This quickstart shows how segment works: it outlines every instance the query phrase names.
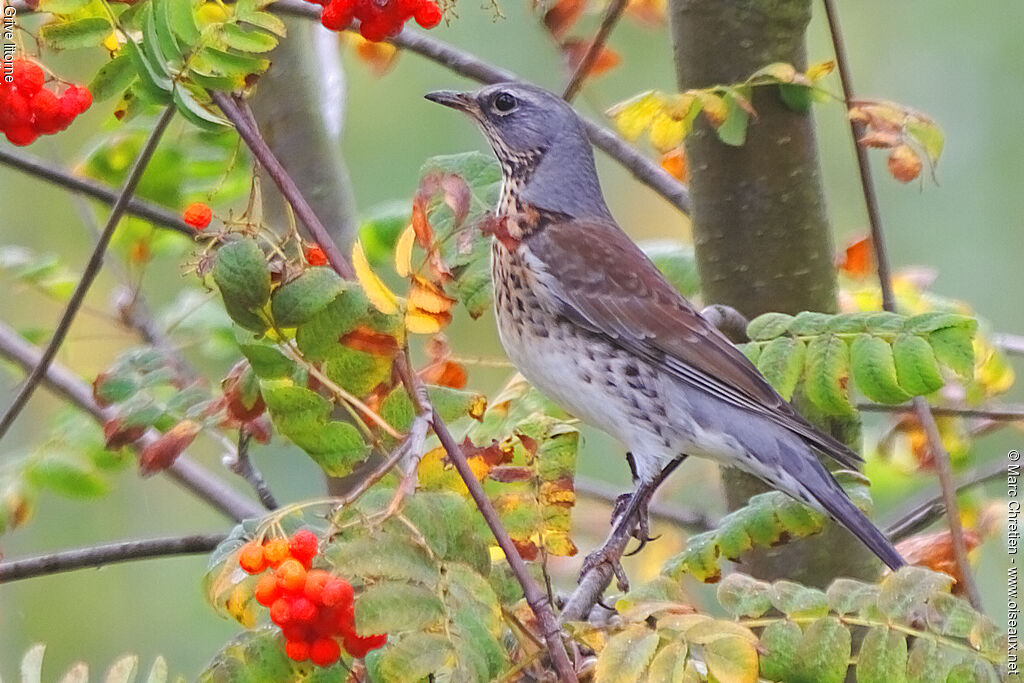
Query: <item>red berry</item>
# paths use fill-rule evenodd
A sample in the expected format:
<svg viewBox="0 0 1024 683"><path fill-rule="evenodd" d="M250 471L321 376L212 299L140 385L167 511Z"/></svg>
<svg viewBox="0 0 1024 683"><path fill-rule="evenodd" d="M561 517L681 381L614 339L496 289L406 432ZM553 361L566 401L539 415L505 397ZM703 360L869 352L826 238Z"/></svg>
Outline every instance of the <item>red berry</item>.
<svg viewBox="0 0 1024 683"><path fill-rule="evenodd" d="M339 623L338 615L335 609L321 607L311 625L313 632L320 637L330 637L343 633L338 627Z"/></svg>
<svg viewBox="0 0 1024 683"><path fill-rule="evenodd" d="M318 554L318 540L315 534L308 530L304 529L297 532L290 541L289 547L292 557L305 564L312 560ZM311 264L314 265L323 265L321 264Z"/></svg>
<svg viewBox="0 0 1024 683"><path fill-rule="evenodd" d="M351 23L354 17L355 9L355 3L351 0L332 0L324 8L321 15L321 21L322 25L330 30L337 31L341 31L347 28Z"/></svg>
<svg viewBox="0 0 1024 683"><path fill-rule="evenodd" d="M22 124L29 125L32 114L30 100L19 91L12 88L7 88L0 92L0 129L6 130L12 126Z"/></svg>
<svg viewBox="0 0 1024 683"><path fill-rule="evenodd" d="M303 590L306 580L306 570L302 563L295 559L287 559L277 568L276 573L279 586L284 590L288 592L298 592Z"/></svg>
<svg viewBox="0 0 1024 683"><path fill-rule="evenodd" d="M197 230L203 230L210 224L212 216L212 211L209 206L201 202L194 202L187 207L183 213L183 221Z"/></svg>
<svg viewBox="0 0 1024 683"><path fill-rule="evenodd" d="M304 624L293 624L289 623L281 628L282 634L287 641L306 641L311 640L308 626Z"/></svg>
<svg viewBox="0 0 1024 683"><path fill-rule="evenodd" d="M310 655L310 646L307 641L297 640L295 641L287 641L285 647L285 652L288 657L294 661L299 662L306 661Z"/></svg>
<svg viewBox="0 0 1024 683"><path fill-rule="evenodd" d="M267 561L265 555L263 546L254 542L249 542L242 547L239 553L239 564L242 569L250 574L257 574L264 571L267 566Z"/></svg>
<svg viewBox="0 0 1024 683"><path fill-rule="evenodd" d="M38 139L39 133L31 124L25 123L17 123L6 128L5 134L9 142L17 146L26 146Z"/></svg>
<svg viewBox="0 0 1024 683"><path fill-rule="evenodd" d="M320 603L322 591L326 584L330 582L332 578L330 574L323 570L312 570L307 573L306 582L304 588L304 596L315 603Z"/></svg>
<svg viewBox="0 0 1024 683"><path fill-rule="evenodd" d="M308 624L316 618L318 611L317 607L314 603L304 596L300 596L292 599L290 603L290 616L292 620Z"/></svg>
<svg viewBox="0 0 1024 683"><path fill-rule="evenodd" d="M339 660L341 652L340 645L332 638L321 638L314 641L310 647L309 656L310 660L319 667L329 667Z"/></svg>
<svg viewBox="0 0 1024 683"><path fill-rule="evenodd" d="M68 97L73 99L77 106L77 113L82 113L88 109L91 105L93 100L91 92L84 86L71 85L65 93Z"/></svg>
<svg viewBox="0 0 1024 683"><path fill-rule="evenodd" d="M328 264L328 260L324 252L320 246L316 245L308 247L305 253L305 258L308 263L313 266L325 266Z"/></svg>
<svg viewBox="0 0 1024 683"><path fill-rule="evenodd" d="M384 40L392 29L386 18L376 16L361 21L359 28L360 33L364 39L373 42L378 42Z"/></svg>
<svg viewBox="0 0 1024 683"><path fill-rule="evenodd" d="M370 650L378 649L387 643L387 634L380 634L368 636L358 636L354 632L345 634L343 640L346 651L355 658L363 658Z"/></svg>
<svg viewBox="0 0 1024 683"><path fill-rule="evenodd" d="M354 593L352 586L346 581L342 579L332 578L322 589L320 595L321 601L324 606L330 607L350 605L352 601Z"/></svg>
<svg viewBox="0 0 1024 683"><path fill-rule="evenodd" d="M412 17L421 4L422 0L393 0L394 4L401 16L405 19Z"/></svg>
<svg viewBox="0 0 1024 683"><path fill-rule="evenodd" d="M352 603L335 608L334 616L335 620L334 624L336 633L343 635L351 633L355 634L354 619L354 609Z"/></svg>
<svg viewBox="0 0 1024 683"><path fill-rule="evenodd" d="M45 75L41 67L37 64L27 59L15 59L13 63L13 84L25 97L30 97L40 90L43 86L45 82Z"/></svg>
<svg viewBox="0 0 1024 683"><path fill-rule="evenodd" d="M291 610L290 603L286 598L282 597L275 600L270 607L270 618L272 622L282 627L288 624L291 620Z"/></svg>
<svg viewBox="0 0 1024 683"><path fill-rule="evenodd" d="M51 134L61 131L63 124L60 109L60 103L58 97L51 91L45 88L38 91L32 98L30 104L36 128L40 133Z"/></svg>
<svg viewBox="0 0 1024 683"><path fill-rule="evenodd" d="M254 595L258 603L266 607L271 607L281 596L281 591L277 584L277 579L274 574L268 573L261 577L254 590Z"/></svg>
<svg viewBox="0 0 1024 683"><path fill-rule="evenodd" d="M442 13L439 7L435 3L428 0L424 0L415 11L414 17L416 22L425 29L429 29L438 25L442 18Z"/></svg>

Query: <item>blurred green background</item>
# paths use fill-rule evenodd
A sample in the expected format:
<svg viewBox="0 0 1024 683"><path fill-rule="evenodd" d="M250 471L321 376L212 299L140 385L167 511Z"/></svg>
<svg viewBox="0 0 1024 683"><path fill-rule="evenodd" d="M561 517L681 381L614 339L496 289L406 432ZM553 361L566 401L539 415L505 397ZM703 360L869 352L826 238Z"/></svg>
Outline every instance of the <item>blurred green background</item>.
<svg viewBox="0 0 1024 683"><path fill-rule="evenodd" d="M935 292L967 301L995 330L1024 334L1024 195L1020 170L1024 146L1019 124L1024 98L1019 80L1022 4L1008 0L969 4L947 0L897 3L865 0L843 5L842 18L857 89L861 96L896 100L932 115L946 132L947 146L938 170L939 183L899 185L884 173L884 156L873 154L890 255L896 267L926 265L938 271ZM44 680L54 680L69 663L82 658L98 673L121 652L138 652L145 666L162 653L174 671L192 677L240 627L213 614L198 588L205 557L148 561L0 585L0 676L15 679L21 654L35 641L49 644ZM476 130L460 118L421 99L429 89L469 87L469 82L414 55L400 55L393 71L379 79L347 51L345 58L348 97L344 149L360 211L388 199L408 199L414 191L421 162L430 155L485 148ZM226 529L224 521L160 476L142 482L130 468L115 479L112 494L98 501L79 502L44 494L31 523L0 539L4 557L13 558L101 541ZM503 20L467 1L458 5L459 16L431 33L555 90L567 77L558 52L527 4L502 2ZM72 270L80 270L90 238L67 194L19 173L0 167L0 241L58 254ZM587 85L578 104L595 118L610 105L649 88L674 88L667 31L626 20L616 30L610 43L623 57L623 65ZM867 229L843 109L834 103L816 108L822 163L837 245ZM599 157L599 168L614 214L633 236L688 238L688 225L673 209L607 159ZM106 319L86 312L81 316L59 358L91 379L130 339ZM317 495L323 486L315 466L294 448L260 447L254 455L281 501ZM73 166L98 142L100 124L113 129L109 103L101 103L64 134L39 141L28 151ZM1 276L0 317L22 330L50 329L61 307ZM1006 625L1004 531L1001 527L979 551L978 578L990 616ZM42 443L59 403L41 390L2 445L0 464ZM619 448L604 437L588 430L580 472L625 487L629 477ZM458 352L499 356L493 324L487 317L475 322L458 319L448 334ZM686 464L661 499L721 507L700 492L714 471L702 463ZM161 261L145 274L145 290L155 304L170 302L183 278L181 264ZM921 473L911 487L881 486L878 492L879 519L889 520L902 503L936 486L932 476ZM975 442L970 465L1001 459L1022 441L1020 431L1008 428ZM607 509L582 503L575 516L585 533L577 544L588 549L606 527ZM87 80L99 63L72 53L47 60L64 78ZM635 577L655 571L659 561L678 549L681 537L669 534L630 569ZM811 62L832 57L818 4L808 37ZM493 392L507 374L503 369L471 367L471 384ZM107 307L114 279L101 276L88 301L96 309ZM209 443L200 443L191 451L213 468L219 468L218 453ZM21 373L3 372L0 405L6 406ZM593 7L576 31L589 36L596 26L599 8ZM567 578L578 564L573 560L559 563ZM988 490L997 501L1005 489L996 481ZM1024 394L1018 386L1006 400L1020 400ZM839 90L833 75L827 87Z"/></svg>

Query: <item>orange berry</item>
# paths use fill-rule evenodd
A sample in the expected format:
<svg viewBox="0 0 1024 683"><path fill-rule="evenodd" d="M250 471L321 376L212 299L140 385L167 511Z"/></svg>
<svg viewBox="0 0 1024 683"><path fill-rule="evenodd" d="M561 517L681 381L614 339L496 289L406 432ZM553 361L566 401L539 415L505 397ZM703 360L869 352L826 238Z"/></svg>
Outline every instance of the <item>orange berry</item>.
<svg viewBox="0 0 1024 683"><path fill-rule="evenodd" d="M321 589L320 600L323 605L330 607L350 605L352 601L354 593L352 587L347 581L337 578L333 578Z"/></svg>
<svg viewBox="0 0 1024 683"><path fill-rule="evenodd" d="M257 602L266 607L270 607L277 599L281 597L281 591L277 583L277 579L274 574L268 573L261 577L254 590L254 595Z"/></svg>
<svg viewBox="0 0 1024 683"><path fill-rule="evenodd" d="M290 592L297 592L302 591L305 585L307 572L301 563L295 559L288 559L281 563L276 572L278 584L283 590Z"/></svg>
<svg viewBox="0 0 1024 683"><path fill-rule="evenodd" d="M313 245L306 249L305 256L307 263L312 266L325 266L329 263L325 253L321 247L317 245Z"/></svg>
<svg viewBox="0 0 1024 683"><path fill-rule="evenodd" d="M307 572L306 582L304 588L304 593L307 598L315 603L321 602L321 594L324 587L330 582L332 578L330 574L323 570L316 569Z"/></svg>
<svg viewBox="0 0 1024 683"><path fill-rule="evenodd" d="M290 552L288 547L288 543L285 539L279 538L274 538L264 544L264 551L267 562L271 567L276 568L290 556Z"/></svg>
<svg viewBox="0 0 1024 683"><path fill-rule="evenodd" d="M265 555L263 546L255 542L249 542L242 547L239 553L239 564L242 569L250 574L257 574L265 570L267 566L267 561Z"/></svg>
<svg viewBox="0 0 1024 683"><path fill-rule="evenodd" d="M314 641L310 647L309 656L310 660L319 667L329 667L339 660L341 650L340 645L332 638L321 638Z"/></svg>
<svg viewBox="0 0 1024 683"><path fill-rule="evenodd" d="M187 207L183 213L183 221L197 230L203 230L210 224L212 217L212 211L210 207L204 203L200 202L194 202Z"/></svg>
<svg viewBox="0 0 1024 683"><path fill-rule="evenodd" d="M299 662L306 661L310 655L310 645L307 641L299 640L287 641L285 647L285 652L288 657L294 661Z"/></svg>

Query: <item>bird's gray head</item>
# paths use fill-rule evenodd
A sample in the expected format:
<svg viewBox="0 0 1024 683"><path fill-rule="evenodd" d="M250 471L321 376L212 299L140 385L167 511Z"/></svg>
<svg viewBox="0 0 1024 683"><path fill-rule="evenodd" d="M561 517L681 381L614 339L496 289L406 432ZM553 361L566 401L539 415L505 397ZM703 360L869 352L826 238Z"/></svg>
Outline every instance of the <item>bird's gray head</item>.
<svg viewBox="0 0 1024 683"><path fill-rule="evenodd" d="M564 213L574 217L608 217L609 213L603 199L594 164L593 155L583 124L573 109L561 98L539 87L512 82L490 85L471 92L438 91L427 94L426 99L464 112L477 122L500 162L507 187L514 187L522 200L538 208Z"/></svg>

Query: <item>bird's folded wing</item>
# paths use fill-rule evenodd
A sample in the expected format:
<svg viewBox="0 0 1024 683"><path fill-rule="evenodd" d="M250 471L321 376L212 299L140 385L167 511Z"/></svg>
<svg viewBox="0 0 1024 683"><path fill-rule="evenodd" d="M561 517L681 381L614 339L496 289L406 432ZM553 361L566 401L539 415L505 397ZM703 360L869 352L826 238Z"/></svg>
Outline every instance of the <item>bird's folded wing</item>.
<svg viewBox="0 0 1024 683"><path fill-rule="evenodd" d="M862 458L843 444L813 427L778 394L743 354L723 334L711 325L682 297L638 247L614 224L602 221L557 220L528 237L532 257L540 261L538 271L550 295L545 303L576 324L610 339L624 349L665 370L691 386L735 406L766 417L797 434L847 467L855 467Z"/></svg>

